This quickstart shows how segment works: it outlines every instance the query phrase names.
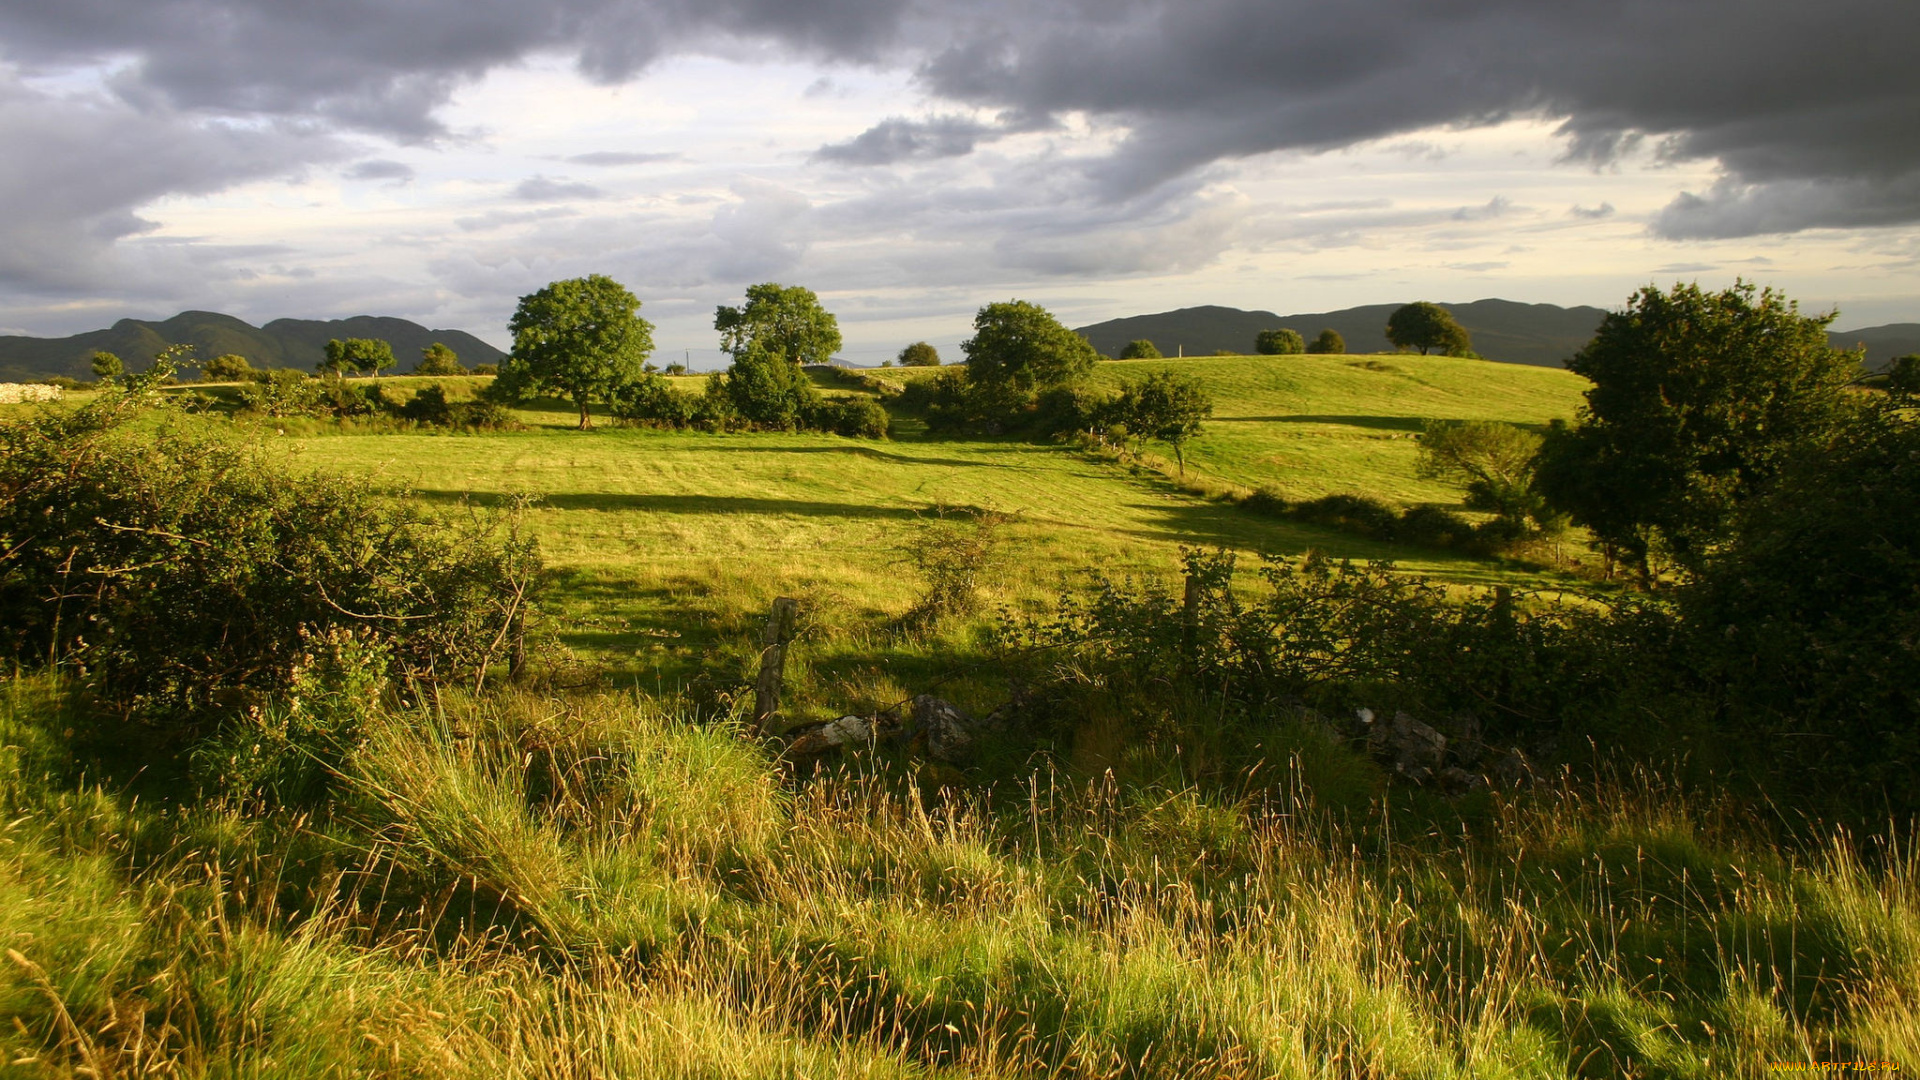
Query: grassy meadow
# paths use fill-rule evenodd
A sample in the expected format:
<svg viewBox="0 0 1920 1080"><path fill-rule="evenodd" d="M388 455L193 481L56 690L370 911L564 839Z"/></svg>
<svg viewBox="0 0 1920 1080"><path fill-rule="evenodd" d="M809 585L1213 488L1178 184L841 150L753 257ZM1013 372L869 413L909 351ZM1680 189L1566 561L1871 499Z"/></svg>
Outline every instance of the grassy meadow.
<svg viewBox="0 0 1920 1080"><path fill-rule="evenodd" d="M641 684L672 689L715 655L744 643L773 595L802 597L814 661L855 701L891 702L903 679L941 677L926 648L889 643L878 631L910 608L926 589L904 554L946 506L1007 514L1000 565L986 588L988 604L1032 608L1087 582L1088 573L1166 577L1176 573L1182 545L1295 557L1311 548L1354 560L1395 559L1405 570L1468 586L1554 587L1567 580L1536 568L1434 549L1406 548L1304 523L1266 518L1190 493L1153 470L1130 468L1066 449L1007 439L928 437L912 417L899 417L895 439L879 443L818 434L704 434L601 426L580 433L570 404L546 400L516 410L528 431L443 435L294 424L269 429L303 468L359 473L446 505L497 502L515 492L539 497L529 519L560 579L555 625L565 643ZM1277 490L1295 499L1345 490L1407 503L1457 504L1459 492L1414 476L1415 436L1424 418L1505 420L1528 424L1571 415L1584 381L1564 372L1482 362L1395 355L1391 357L1243 357L1102 364L1097 376L1110 383L1175 363L1206 381L1217 397L1216 419L1189 451L1191 480ZM846 380L817 376L827 393L861 393ZM944 648L965 654L965 628L956 628ZM387 379L402 395L431 380ZM469 393L477 380L449 380L451 393ZM687 376L678 386L694 393L703 380ZM820 701L826 713L847 705Z"/></svg>
<svg viewBox="0 0 1920 1080"><path fill-rule="evenodd" d="M1381 559L1466 589L1498 584L1553 591L1572 580L1536 566L1392 545L1253 513L1145 469L1062 446L928 436L904 417L893 440L574 427L571 405L540 401L517 411L525 431L460 433L294 420L238 425L293 470L362 476L460 515L537 495L525 519L555 574L546 627L580 660L540 689L279 702L247 719L270 726L319 708L352 708L358 736L322 801L291 806L161 784L156 763L100 751L112 735L72 671L13 672L0 697L0 1077L975 1078L1752 1078L1844 1059L1920 1069L1920 852L1911 836L1810 831L1648 769L1541 775L1534 787L1448 797L1399 785L1369 756L1291 712L1256 718L1208 762L1197 739L1037 749L1017 761L955 768L898 746L805 763L739 724L740 703L693 694L702 681L733 691L753 663L768 601L789 594L804 603L784 709L789 723L878 708L929 690L979 711L1006 699L1010 687L982 666L993 607L1035 612L1097 574L1174 577L1182 547ZM1172 366L1208 381L1217 416L1187 454L1195 478L1307 498L1339 492L1452 507L1459 493L1414 475L1415 434L1428 418L1540 423L1573 414L1583 383L1563 371L1398 354L1378 357L1232 357L1102 364L1106 383ZM1006 514L980 615L917 631L899 623L928 588L905 552L958 521L940 507ZM457 397L480 383L441 379Z"/></svg>

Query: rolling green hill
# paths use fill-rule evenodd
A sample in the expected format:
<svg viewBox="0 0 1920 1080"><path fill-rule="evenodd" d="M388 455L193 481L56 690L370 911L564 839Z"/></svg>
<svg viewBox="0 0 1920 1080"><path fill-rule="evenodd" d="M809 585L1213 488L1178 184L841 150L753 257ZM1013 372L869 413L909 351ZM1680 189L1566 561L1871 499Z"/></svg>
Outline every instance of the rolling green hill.
<svg viewBox="0 0 1920 1080"><path fill-rule="evenodd" d="M59 375L82 379L91 378L89 360L95 351L112 352L134 367L143 366L165 347L179 343L192 344L201 360L228 353L244 356L257 368L293 367L311 371L322 358L325 342L332 338L369 337L388 340L405 371L417 363L422 348L436 341L449 345L467 365L499 362L502 351L460 330L431 330L404 319L364 316L327 321L279 319L257 328L237 318L215 312L187 311L162 321L123 319L109 328L56 339L15 336L0 337L0 381L25 381Z"/></svg>
<svg viewBox="0 0 1920 1080"><path fill-rule="evenodd" d="M1399 304L1378 304L1327 312L1281 316L1270 312L1208 306L1117 319L1078 328L1104 355L1116 356L1129 341L1147 338L1166 355L1207 356L1219 352L1241 353L1251 351L1259 331L1290 327L1310 341L1325 327L1340 332L1350 353L1389 352L1394 348L1384 335L1385 322ZM1558 368L1587 342L1607 312L1587 305L1572 308L1489 299L1471 303L1442 303L1471 334L1475 350L1490 360ZM1920 324L1902 323L1831 332L1828 339L1837 348L1866 347L1868 367L1882 368L1894 357L1920 352Z"/></svg>
<svg viewBox="0 0 1920 1080"><path fill-rule="evenodd" d="M1116 355L1129 340L1148 338L1170 357L1183 349L1186 356L1250 352L1259 331L1283 327L1297 330L1309 341L1325 327L1340 332L1350 352L1365 354L1394 350L1383 331L1388 317L1400 304L1369 305L1329 312L1282 316L1269 312L1207 306L1113 320L1077 329L1105 355ZM1547 304L1525 304L1491 298L1470 303L1442 303L1472 335L1475 350L1491 360L1556 367L1589 340L1606 312L1594 307L1563 308Z"/></svg>
<svg viewBox="0 0 1920 1080"><path fill-rule="evenodd" d="M1215 397L1215 417L1187 450L1188 468L1247 488L1267 488L1295 500L1355 491L1402 504L1457 502L1458 493L1441 484L1415 476L1416 438L1426 420L1494 420L1538 426L1556 418L1571 419L1590 383L1564 370L1419 355L1366 356L1220 356L1167 361L1125 361L1098 365L1095 379L1111 387L1155 371L1173 370L1200 378Z"/></svg>

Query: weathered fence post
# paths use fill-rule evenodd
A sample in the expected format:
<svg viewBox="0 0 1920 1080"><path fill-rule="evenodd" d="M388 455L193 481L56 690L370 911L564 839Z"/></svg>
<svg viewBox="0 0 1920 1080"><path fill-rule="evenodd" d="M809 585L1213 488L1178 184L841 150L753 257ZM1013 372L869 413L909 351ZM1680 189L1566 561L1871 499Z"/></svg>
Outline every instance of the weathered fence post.
<svg viewBox="0 0 1920 1080"><path fill-rule="evenodd" d="M797 615L797 599L782 597L774 600L764 632L761 664L756 685L754 716L754 726L764 731L777 710L787 645L793 636Z"/></svg>

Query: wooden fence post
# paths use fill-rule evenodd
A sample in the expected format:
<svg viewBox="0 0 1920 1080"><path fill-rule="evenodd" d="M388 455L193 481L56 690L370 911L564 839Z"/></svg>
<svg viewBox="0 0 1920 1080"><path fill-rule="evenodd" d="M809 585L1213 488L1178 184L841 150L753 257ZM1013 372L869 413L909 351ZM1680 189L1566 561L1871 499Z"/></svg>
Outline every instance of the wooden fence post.
<svg viewBox="0 0 1920 1080"><path fill-rule="evenodd" d="M765 730L777 710L787 645L793 636L797 615L797 599L782 597L774 600L763 635L763 650L756 688L753 723L757 729Z"/></svg>

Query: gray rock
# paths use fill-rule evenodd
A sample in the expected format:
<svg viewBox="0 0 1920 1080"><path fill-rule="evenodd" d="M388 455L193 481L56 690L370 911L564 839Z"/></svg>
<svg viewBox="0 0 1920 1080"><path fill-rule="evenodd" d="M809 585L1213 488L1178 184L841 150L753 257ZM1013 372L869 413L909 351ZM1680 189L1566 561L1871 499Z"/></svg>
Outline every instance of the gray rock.
<svg viewBox="0 0 1920 1080"><path fill-rule="evenodd" d="M852 746L870 746L890 733L883 723L876 723L876 717L847 715L825 724L806 728L793 735L787 751L793 755L815 755Z"/></svg>
<svg viewBox="0 0 1920 1080"><path fill-rule="evenodd" d="M1445 764L1447 738L1435 729L1404 712L1397 712L1387 727L1387 748L1392 756L1397 771L1409 774L1416 770L1422 770L1429 775L1437 771Z"/></svg>
<svg viewBox="0 0 1920 1080"><path fill-rule="evenodd" d="M1488 781L1482 776L1456 766L1449 766L1438 773L1436 780L1441 789L1451 796L1459 796L1488 787Z"/></svg>
<svg viewBox="0 0 1920 1080"><path fill-rule="evenodd" d="M928 754L935 759L950 763L963 759L979 736L1003 724L1001 714L997 712L984 720L975 718L951 703L924 693L914 698L912 704L912 718L916 730L925 737Z"/></svg>
<svg viewBox="0 0 1920 1080"><path fill-rule="evenodd" d="M1506 790L1530 785L1535 780L1535 769L1527 755L1520 748L1516 747L1495 758L1488 778Z"/></svg>

